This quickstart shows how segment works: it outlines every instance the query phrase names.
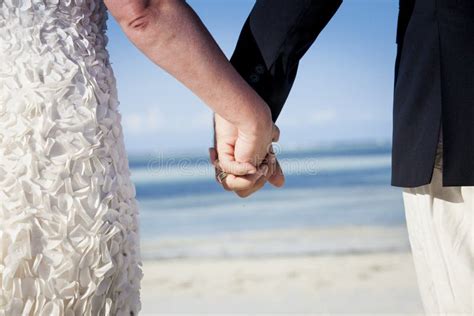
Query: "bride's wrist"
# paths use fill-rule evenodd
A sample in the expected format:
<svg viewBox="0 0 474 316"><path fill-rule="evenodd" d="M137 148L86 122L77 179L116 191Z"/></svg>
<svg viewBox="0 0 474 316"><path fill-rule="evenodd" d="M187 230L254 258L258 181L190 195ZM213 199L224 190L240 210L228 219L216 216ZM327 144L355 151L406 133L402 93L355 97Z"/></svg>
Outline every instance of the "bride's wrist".
<svg viewBox="0 0 474 316"><path fill-rule="evenodd" d="M239 130L245 131L250 134L259 135L263 132L271 130L273 124L272 117L270 109L266 103L262 101L262 103L252 109L249 114L248 114L236 125Z"/></svg>

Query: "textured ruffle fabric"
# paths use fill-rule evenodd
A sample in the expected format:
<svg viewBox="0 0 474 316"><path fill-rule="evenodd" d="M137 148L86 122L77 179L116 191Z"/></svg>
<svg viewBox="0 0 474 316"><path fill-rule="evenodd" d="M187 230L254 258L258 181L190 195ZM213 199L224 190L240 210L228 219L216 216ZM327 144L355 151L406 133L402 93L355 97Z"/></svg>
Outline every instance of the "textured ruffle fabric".
<svg viewBox="0 0 474 316"><path fill-rule="evenodd" d="M106 49L106 10L101 0L0 0L0 315L137 315L140 308L139 287L142 276L138 234L138 210L124 146L115 80Z"/></svg>

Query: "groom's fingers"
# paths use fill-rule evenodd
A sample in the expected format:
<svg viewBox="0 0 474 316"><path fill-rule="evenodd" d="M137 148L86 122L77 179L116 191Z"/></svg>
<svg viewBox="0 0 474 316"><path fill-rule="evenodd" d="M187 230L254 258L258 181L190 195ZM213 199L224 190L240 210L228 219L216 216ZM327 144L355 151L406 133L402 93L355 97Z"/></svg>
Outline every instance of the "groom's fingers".
<svg viewBox="0 0 474 316"><path fill-rule="evenodd" d="M273 185L277 187L281 187L284 183L284 179L282 171L277 159L275 155L271 153L269 153L266 158L266 162L264 166L268 166L268 172L263 176L258 179L252 186L242 190L234 190L238 196L244 198L249 196L263 188L267 181Z"/></svg>
<svg viewBox="0 0 474 316"><path fill-rule="evenodd" d="M210 147L209 150L210 160L212 165L215 165L217 158L217 152L214 147Z"/></svg>
<svg viewBox="0 0 474 316"><path fill-rule="evenodd" d="M263 174L252 186L242 190L234 190L238 196L243 198L247 197L263 188L266 182L270 179L272 175L275 171L277 167L276 161L276 157L270 153L266 158L266 162L259 167L259 171L264 170Z"/></svg>
<svg viewBox="0 0 474 316"><path fill-rule="evenodd" d="M273 142L278 142L280 137L280 130L277 125L274 124L273 126L272 139Z"/></svg>
<svg viewBox="0 0 474 316"><path fill-rule="evenodd" d="M266 182L267 182L267 177L265 175L258 179L258 180L254 185L253 187L247 190L235 191L235 192L239 197L244 198L245 198L256 192L262 188L263 188Z"/></svg>
<svg viewBox="0 0 474 316"><path fill-rule="evenodd" d="M276 165L275 172L272 174L268 180L269 183L276 187L281 187L283 186L285 182L285 178L283 172L279 163L277 159L276 161Z"/></svg>

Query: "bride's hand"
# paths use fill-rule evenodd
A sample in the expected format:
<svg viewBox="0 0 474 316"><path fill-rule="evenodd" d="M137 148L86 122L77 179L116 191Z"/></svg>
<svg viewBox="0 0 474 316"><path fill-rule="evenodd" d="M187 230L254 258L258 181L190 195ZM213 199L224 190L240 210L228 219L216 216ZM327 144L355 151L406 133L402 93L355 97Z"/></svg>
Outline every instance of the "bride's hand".
<svg viewBox="0 0 474 316"><path fill-rule="evenodd" d="M274 155L268 152L272 150L271 141L278 141L279 131L268 116L268 121L261 118L257 119L253 122L249 119L247 122L247 129L242 128L238 128L217 114L215 116L215 148L210 149L211 160L216 167L217 172L224 171L229 175L221 182L226 190L235 191L238 196L245 197L259 190L268 181L275 186L279 187L283 185L284 181L284 177L281 169ZM251 124L257 125L252 128ZM264 159L267 161L261 164Z"/></svg>
<svg viewBox="0 0 474 316"><path fill-rule="evenodd" d="M133 44L152 61L176 78L192 91L216 113L218 113L237 128L237 136L232 144L234 161L248 163L258 166L264 158L271 143L274 130L268 106L240 75L230 63L224 54L190 6L183 0L104 0L105 4ZM255 180L253 189L257 183L261 180ZM244 191L243 196L248 193Z"/></svg>

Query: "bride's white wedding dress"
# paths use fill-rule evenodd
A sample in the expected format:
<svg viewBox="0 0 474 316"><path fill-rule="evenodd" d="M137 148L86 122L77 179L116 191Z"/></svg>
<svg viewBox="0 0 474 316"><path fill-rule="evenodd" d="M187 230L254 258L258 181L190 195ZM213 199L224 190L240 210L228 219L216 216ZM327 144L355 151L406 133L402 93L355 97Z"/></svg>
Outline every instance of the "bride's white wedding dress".
<svg viewBox="0 0 474 316"><path fill-rule="evenodd" d="M107 38L105 34L107 11L101 0L0 0L0 315L137 315L140 308L139 287L142 275L139 251L137 203L125 153L115 81L106 48Z"/></svg>

